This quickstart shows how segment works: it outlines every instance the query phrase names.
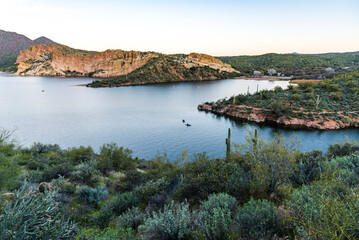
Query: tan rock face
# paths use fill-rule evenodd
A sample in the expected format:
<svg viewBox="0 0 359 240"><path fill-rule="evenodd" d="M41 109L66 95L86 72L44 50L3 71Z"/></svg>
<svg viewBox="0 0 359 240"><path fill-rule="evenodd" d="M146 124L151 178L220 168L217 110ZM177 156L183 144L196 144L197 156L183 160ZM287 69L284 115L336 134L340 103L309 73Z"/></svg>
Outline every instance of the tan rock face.
<svg viewBox="0 0 359 240"><path fill-rule="evenodd" d="M204 54L194 53L189 54L186 59L194 65L202 66L208 66L214 69L216 69L220 71L221 73L222 71L229 72L236 72L240 73L238 71L231 67L231 65L223 63L221 60L217 59L212 56Z"/></svg>
<svg viewBox="0 0 359 240"><path fill-rule="evenodd" d="M26 75L66 76L83 76L106 77L112 77L127 74L144 65L148 62L148 60L156 56L155 54L148 52L145 53L133 51L109 50L102 52L94 52L78 50L59 45L35 45L26 50L21 51L16 62L19 64L17 74L25 76Z"/></svg>
<svg viewBox="0 0 359 240"><path fill-rule="evenodd" d="M123 51L121 50L107 50L103 52L96 52L80 50L61 45L35 45L26 50L21 51L15 63L19 64L17 74L23 76L35 75L48 76L82 76L105 77L112 77L125 75L147 64L150 59L160 56L162 54L151 52ZM220 71L233 72L238 72L230 66L211 56L203 54L191 53L192 54L179 57L177 61L187 68L196 67L202 67L206 66Z"/></svg>

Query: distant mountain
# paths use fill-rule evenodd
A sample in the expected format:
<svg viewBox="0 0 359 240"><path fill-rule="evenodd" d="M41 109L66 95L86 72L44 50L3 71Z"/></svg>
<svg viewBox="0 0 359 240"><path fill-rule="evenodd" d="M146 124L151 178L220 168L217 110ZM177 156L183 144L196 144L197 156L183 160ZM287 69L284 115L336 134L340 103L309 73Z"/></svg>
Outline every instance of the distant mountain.
<svg viewBox="0 0 359 240"><path fill-rule="evenodd" d="M50 39L47 38L43 36L41 37L40 37L36 39L33 41L35 44L35 45L39 44L48 45L59 44L55 42Z"/></svg>
<svg viewBox="0 0 359 240"><path fill-rule="evenodd" d="M0 30L0 68L11 66L15 63L16 59L22 49L23 50L27 49L31 46L39 44L49 45L52 44L57 44L57 43L45 37L41 37L33 40L23 35L14 32L10 32L2 30Z"/></svg>

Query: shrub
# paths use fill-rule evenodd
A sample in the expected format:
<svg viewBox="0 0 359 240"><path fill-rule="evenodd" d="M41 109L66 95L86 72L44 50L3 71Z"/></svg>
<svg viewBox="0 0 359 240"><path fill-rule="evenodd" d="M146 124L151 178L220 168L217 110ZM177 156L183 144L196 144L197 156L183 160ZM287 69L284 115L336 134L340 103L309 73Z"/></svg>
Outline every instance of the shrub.
<svg viewBox="0 0 359 240"><path fill-rule="evenodd" d="M229 178L229 193L236 198L239 202L243 203L249 201L250 191L251 174L249 171L245 171L244 169L239 166L233 166L233 171Z"/></svg>
<svg viewBox="0 0 359 240"><path fill-rule="evenodd" d="M298 162L295 170L291 178L292 182L293 183L297 185L306 184L310 184L315 180L317 180L324 169L324 157L322 156L322 152L318 150L314 150L310 152L301 153L299 158L298 156Z"/></svg>
<svg viewBox="0 0 359 240"><path fill-rule="evenodd" d="M277 212L274 206L274 204L266 200L255 200L252 198L249 202L243 205L239 210L236 216L236 221L238 225L239 231L242 237L246 239L270 239L277 233L277 229L279 229L280 223Z"/></svg>
<svg viewBox="0 0 359 240"><path fill-rule="evenodd" d="M83 202L89 203L98 204L108 196L108 191L101 186L99 186L95 188L91 188L86 186L82 186L78 191L78 193Z"/></svg>
<svg viewBox="0 0 359 240"><path fill-rule="evenodd" d="M232 174L238 170L238 165L232 162L226 162L221 159L209 159L208 155L200 154L196 156L197 158L185 165L184 174L184 181L175 194L176 199L182 200L189 199L194 202L199 202L199 201L207 199L210 194L224 192L230 192L233 186L231 180L233 179Z"/></svg>
<svg viewBox="0 0 359 240"><path fill-rule="evenodd" d="M134 208L129 209L118 218L118 221L120 228L126 229L129 228L135 229L144 222L144 220L146 216L146 214L141 211L140 208L136 207L132 207Z"/></svg>
<svg viewBox="0 0 359 240"><path fill-rule="evenodd" d="M308 239L358 239L359 235L359 196L357 191L353 189L349 189L340 179L333 179L325 177L314 185L310 186L304 186L292 194L290 200L287 204L293 213L291 215L291 222L293 222L296 228L297 233L301 238Z"/></svg>
<svg viewBox="0 0 359 240"><path fill-rule="evenodd" d="M50 182L50 181L59 177L60 176L69 177L71 174L73 170L73 166L68 162L63 162L61 163L49 166L46 166L42 173L42 181Z"/></svg>
<svg viewBox="0 0 359 240"><path fill-rule="evenodd" d="M251 185L251 191L257 194L267 194L266 197L273 193L278 192L278 187L289 182L295 168L295 164L297 153L295 149L297 144L295 140L291 139L291 143L288 145L284 138L276 134L270 141L266 142L260 140L255 145L250 138L247 138L247 144L242 146L247 154L246 157L247 164L249 165L252 176Z"/></svg>
<svg viewBox="0 0 359 240"><path fill-rule="evenodd" d="M118 216L125 212L128 209L139 204L139 200L136 194L132 192L127 192L118 195L114 198L105 206L104 206L98 214L94 216L94 223L102 228L105 228L110 222L113 218L114 216Z"/></svg>
<svg viewBox="0 0 359 240"><path fill-rule="evenodd" d="M5 156L0 153L0 189L10 189L16 186L16 179L19 175L21 171L21 169L14 157L9 157Z"/></svg>
<svg viewBox="0 0 359 240"><path fill-rule="evenodd" d="M2 215L0 218L0 239L35 239L39 238L44 239L73 239L75 234L75 225L61 212L62 206L54 199L58 192L52 191L54 192L45 191L43 194L31 188L27 189L23 186L21 189L15 192L14 201L7 202L2 210Z"/></svg>
<svg viewBox="0 0 359 240"><path fill-rule="evenodd" d="M75 166L74 170L71 175L71 179L92 186L99 180L99 176L100 172L96 169L97 163L95 160L91 160L87 162L84 162L76 166Z"/></svg>
<svg viewBox="0 0 359 240"><path fill-rule="evenodd" d="M69 158L72 161L76 164L76 163L87 162L93 159L95 154L94 153L92 148L90 147L85 148L87 147L80 146L79 148L72 148L64 152L65 157Z"/></svg>
<svg viewBox="0 0 359 240"><path fill-rule="evenodd" d="M293 94L292 98L293 98L294 101L299 101L301 99L301 95L299 94Z"/></svg>
<svg viewBox="0 0 359 240"><path fill-rule="evenodd" d="M283 90L280 86L276 86L274 89L274 92L281 92Z"/></svg>
<svg viewBox="0 0 359 240"><path fill-rule="evenodd" d="M114 185L115 190L118 191L122 192L131 191L136 187L140 185L144 182L145 178L144 179L144 174L139 171L135 170L130 171L126 172L125 176L115 182Z"/></svg>
<svg viewBox="0 0 359 240"><path fill-rule="evenodd" d="M172 201L170 204L165 206L163 210L153 213L146 219L144 224L139 227L143 232L145 239L165 240L170 239L176 240L185 239L189 239L192 237L194 229L193 222L189 208L189 204L185 202L179 203L181 204L176 204Z"/></svg>
<svg viewBox="0 0 359 240"><path fill-rule="evenodd" d="M120 147L120 148L114 143L110 144L106 144L102 146L100 150L100 154L98 158L98 168L101 172L106 173L111 172L109 171L128 170L133 170L136 168L136 164L135 160L132 159L131 155L132 151L126 148Z"/></svg>
<svg viewBox="0 0 359 240"><path fill-rule="evenodd" d="M35 155L39 155L45 153L51 152L62 153L62 151L59 145L55 144L55 145L48 144L48 145L40 143L35 143L30 147L29 151Z"/></svg>
<svg viewBox="0 0 359 240"><path fill-rule="evenodd" d="M168 189L169 183L164 179L166 178L161 178L156 181L149 181L146 183L142 185L137 187L134 191L139 198L139 200L143 203L147 203L151 197L163 192L167 192L167 187Z"/></svg>
<svg viewBox="0 0 359 240"><path fill-rule="evenodd" d="M285 115L289 113L291 111L291 107L288 105L281 103L277 101L276 101L271 104L270 105L269 107L274 115L279 116Z"/></svg>
<svg viewBox="0 0 359 240"><path fill-rule="evenodd" d="M334 144L329 146L327 156L330 158L340 156L346 156L356 152L359 150L359 145L356 143L347 142L339 144Z"/></svg>
<svg viewBox="0 0 359 240"><path fill-rule="evenodd" d="M329 169L328 170L335 173L335 176L340 179L350 187L357 186L359 185L359 155L353 155L351 156L346 156L333 158L328 164Z"/></svg>
<svg viewBox="0 0 359 240"><path fill-rule="evenodd" d="M237 202L235 198L225 193L216 194L210 195L206 201L202 202L198 214L196 218L196 225L199 227L200 231L204 233L207 239L216 240L229 239L229 236L233 222L232 217L232 211L236 210L237 206Z"/></svg>

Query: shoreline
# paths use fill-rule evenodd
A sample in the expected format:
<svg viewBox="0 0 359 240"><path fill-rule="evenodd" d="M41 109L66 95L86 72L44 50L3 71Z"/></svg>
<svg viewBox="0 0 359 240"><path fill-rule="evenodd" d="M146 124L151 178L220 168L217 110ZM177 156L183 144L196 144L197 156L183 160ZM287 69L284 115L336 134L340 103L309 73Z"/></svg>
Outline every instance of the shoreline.
<svg viewBox="0 0 359 240"><path fill-rule="evenodd" d="M251 122L267 124L267 123L276 124L290 128L295 129L301 128L305 129L318 130L337 130L351 128L359 128L359 122L355 122L347 124L342 123L340 124L333 120L321 123L319 120L314 120L314 121L306 119L294 118L288 119L284 117L280 117L266 116L259 114L257 114L258 110L268 110L266 109L255 109L256 112L248 113L243 110L253 107L242 105L233 107L229 106L216 108L218 107L214 103L213 107L208 104L199 104L197 108L200 111L209 112L220 116L224 116L238 120L243 120Z"/></svg>
<svg viewBox="0 0 359 240"><path fill-rule="evenodd" d="M100 88L123 87L134 86L151 85L166 84L183 83L192 82L190 83L197 82L206 82L223 80L238 79L238 80L241 78L215 78L217 79L212 79L194 80L183 80L173 81L155 82L145 82L131 83L131 82L115 84L107 84L100 86L89 86L89 84L85 84L86 87L95 88Z"/></svg>

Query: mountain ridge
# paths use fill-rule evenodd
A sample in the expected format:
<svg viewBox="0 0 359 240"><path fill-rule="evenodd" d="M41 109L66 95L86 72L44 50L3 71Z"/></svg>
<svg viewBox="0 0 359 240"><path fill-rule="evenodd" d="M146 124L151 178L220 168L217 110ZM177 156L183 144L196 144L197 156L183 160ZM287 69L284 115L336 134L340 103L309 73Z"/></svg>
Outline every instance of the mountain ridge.
<svg viewBox="0 0 359 240"><path fill-rule="evenodd" d="M6 31L4 30L0 30L0 68L8 67L14 64L21 50L25 50L31 46L39 44L59 44L44 36L43 36L33 40L22 34L19 34L15 32Z"/></svg>
<svg viewBox="0 0 359 240"><path fill-rule="evenodd" d="M63 45L34 45L27 49L21 51L16 61L18 65L17 75L24 76L51 76L74 77L91 77L106 78L104 85L141 84L152 82L181 81L198 80L211 80L225 78L231 76L235 77L239 75L239 71L235 70L231 66L209 55L199 53L166 55L161 53L117 50L107 50L102 52L90 51L76 49ZM96 86L102 85L97 82Z"/></svg>

